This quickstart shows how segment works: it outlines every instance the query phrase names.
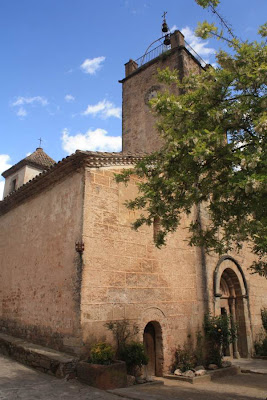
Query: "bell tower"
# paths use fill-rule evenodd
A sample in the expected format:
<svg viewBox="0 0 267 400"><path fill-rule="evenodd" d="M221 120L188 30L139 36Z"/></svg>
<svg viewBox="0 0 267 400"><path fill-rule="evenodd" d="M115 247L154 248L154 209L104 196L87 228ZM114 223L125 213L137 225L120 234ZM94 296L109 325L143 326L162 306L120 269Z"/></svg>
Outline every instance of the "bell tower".
<svg viewBox="0 0 267 400"><path fill-rule="evenodd" d="M171 70L175 69L179 71L180 80L191 72L200 73L206 66L205 62L198 56L185 40L184 35L178 30L170 33L165 17L165 12L162 27L162 37L151 43L144 55L139 58L135 61L131 59L125 65L125 78L120 81L122 84L122 151L126 153L149 153L159 150L162 144L156 126L156 120L149 107L148 103L150 99L157 95L158 91L170 90L172 93L179 94L176 86L168 87L158 81L157 76L158 74L157 69L164 69L168 66Z"/></svg>
<svg viewBox="0 0 267 400"><path fill-rule="evenodd" d="M7 170L2 173L2 175L5 179L4 193L3 196L4 198L32 179L39 174L48 169L55 164L55 161L45 153L41 147L38 147L35 152L32 153L28 156L17 163ZM41 145L41 139L39 139L40 143Z"/></svg>

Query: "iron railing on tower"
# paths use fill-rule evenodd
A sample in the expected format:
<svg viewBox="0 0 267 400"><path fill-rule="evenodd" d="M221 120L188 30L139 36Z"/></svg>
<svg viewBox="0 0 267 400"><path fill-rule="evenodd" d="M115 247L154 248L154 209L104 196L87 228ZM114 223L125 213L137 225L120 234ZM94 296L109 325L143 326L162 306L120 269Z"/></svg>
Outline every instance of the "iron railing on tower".
<svg viewBox="0 0 267 400"><path fill-rule="evenodd" d="M167 46L162 43L161 44L157 46L148 52L147 52L142 56L135 60L138 66L138 68L162 54L166 52L171 49L171 45L167 45Z"/></svg>
<svg viewBox="0 0 267 400"><path fill-rule="evenodd" d="M171 49L171 45L166 45L163 43L159 43L161 44L157 46L134 61L137 63L137 68L138 68L152 60L165 53ZM197 60L201 65L204 68L207 64L197 52L185 41L184 40L185 46L185 47Z"/></svg>
<svg viewBox="0 0 267 400"><path fill-rule="evenodd" d="M203 68L207 65L207 64L197 52L184 40L185 44L185 48L196 58Z"/></svg>

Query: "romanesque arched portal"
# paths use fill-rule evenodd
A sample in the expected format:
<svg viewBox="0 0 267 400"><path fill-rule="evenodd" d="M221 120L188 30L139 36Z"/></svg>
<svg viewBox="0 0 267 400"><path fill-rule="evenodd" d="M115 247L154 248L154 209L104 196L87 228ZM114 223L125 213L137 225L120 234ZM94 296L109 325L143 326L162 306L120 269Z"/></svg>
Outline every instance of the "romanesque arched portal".
<svg viewBox="0 0 267 400"><path fill-rule="evenodd" d="M234 342L228 349L224 349L225 355L229 355L236 358L243 357L247 357L251 352L251 334L250 323L248 290L246 280L242 269L235 259L229 256L224 256L219 261L215 270L214 277L214 309L215 315L226 314L231 317L233 323L237 324L237 338Z"/></svg>

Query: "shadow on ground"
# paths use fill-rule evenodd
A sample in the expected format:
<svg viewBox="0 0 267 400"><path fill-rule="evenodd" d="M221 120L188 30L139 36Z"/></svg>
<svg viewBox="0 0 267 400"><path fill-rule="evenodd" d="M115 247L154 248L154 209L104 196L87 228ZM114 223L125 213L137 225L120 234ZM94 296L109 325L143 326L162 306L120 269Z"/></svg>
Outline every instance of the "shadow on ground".
<svg viewBox="0 0 267 400"><path fill-rule="evenodd" d="M267 387L266 376L251 374L241 374L235 376L224 378L220 378L215 381L195 384L173 381L164 380L165 385L142 385L124 389L118 389L111 392L126 396L136 400L179 400L254 400L258 399L265 400L267 397Z"/></svg>

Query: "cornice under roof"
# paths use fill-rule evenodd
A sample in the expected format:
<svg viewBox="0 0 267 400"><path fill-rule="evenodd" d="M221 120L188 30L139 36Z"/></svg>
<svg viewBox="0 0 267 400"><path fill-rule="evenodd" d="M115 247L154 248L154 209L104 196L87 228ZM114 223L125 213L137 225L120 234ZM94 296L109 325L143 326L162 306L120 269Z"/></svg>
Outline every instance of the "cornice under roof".
<svg viewBox="0 0 267 400"><path fill-rule="evenodd" d="M77 150L75 153L65 158L51 166L23 185L6 197L0 202L0 215L5 213L28 198L40 192L51 185L51 184L61 180L65 176L77 170L83 166L87 166L91 168L96 168L112 166L124 166L136 164L145 154L131 154L119 153L97 152L83 151Z"/></svg>

